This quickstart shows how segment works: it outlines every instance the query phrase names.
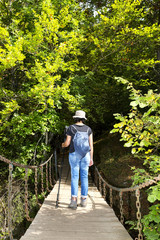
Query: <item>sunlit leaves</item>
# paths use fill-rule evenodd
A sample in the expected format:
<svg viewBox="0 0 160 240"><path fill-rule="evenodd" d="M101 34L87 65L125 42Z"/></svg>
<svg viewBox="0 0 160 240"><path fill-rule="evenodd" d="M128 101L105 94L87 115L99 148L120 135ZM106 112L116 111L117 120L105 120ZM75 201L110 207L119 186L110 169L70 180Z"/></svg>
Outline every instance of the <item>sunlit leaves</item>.
<svg viewBox="0 0 160 240"><path fill-rule="evenodd" d="M131 147L131 153L143 160L143 163L146 167L143 169L134 169L135 174L133 178L135 184L139 184L152 179L157 176L160 172L160 160L159 153L160 147L159 143L160 133L160 94L150 89L146 94L143 94L139 91L135 90L130 83L129 89L131 93L131 98L132 100L130 104L132 108L130 113L126 116L121 116L120 114L116 114L115 117L118 121L118 123L114 125L114 129L110 132L119 132L121 135L121 140L125 141L124 147ZM159 239L160 236L157 228L160 221L160 216L154 217L153 205L152 208L148 215L143 218L144 232L148 240L153 239ZM160 187L159 182L155 182L155 185L150 187L148 193L148 201L154 203L160 200ZM123 83L128 85L127 81L121 81ZM152 237L152 236L153 226L154 228L154 233ZM150 226L148 229L148 225Z"/></svg>
<svg viewBox="0 0 160 240"><path fill-rule="evenodd" d="M160 234L159 236L160 228L160 217L159 219L160 211L160 204L156 204L150 207L150 214L146 215L142 220L143 226L144 231L147 238L147 239L152 240L159 240Z"/></svg>
<svg viewBox="0 0 160 240"><path fill-rule="evenodd" d="M93 39L94 45L97 47L92 49L91 54L93 59L95 59L96 63L95 69L98 71L103 68L103 72L107 79L112 67L113 69L114 75L120 76L122 75L132 82L138 86L147 86L152 85L156 86L155 80L152 81L153 75L151 72L156 74L155 66L159 64L159 60L156 53L159 45L159 41L160 29L158 23L148 23L148 17L147 12L153 11L147 6L144 6L143 1L126 1L118 0L113 2L109 2L100 12L100 19L94 27L94 31L92 34L93 36L89 38ZM156 80L158 83L158 78Z"/></svg>
<svg viewBox="0 0 160 240"><path fill-rule="evenodd" d="M62 3L58 1L54 2L50 0L40 0L38 4L30 1L21 1L18 6L15 1L10 6L12 13L12 17L6 23L7 27L3 28L3 21L6 17L4 9L0 23L0 55L1 93L0 131L2 140L0 145L1 153L13 159L17 157L20 162L26 155L25 161L27 162L34 153L36 147L39 149L39 155L43 155L43 151L49 151L49 147L44 144L46 131L51 135L62 132L66 121L65 116L68 111L73 111L79 104L80 97L77 97L70 93L70 88L73 78L73 73L79 69L79 62L77 57L81 54L80 45L84 40L83 31L80 31L80 27L79 22L82 18L78 5L75 1L67 0ZM37 147L37 141L41 147ZM8 145L4 144L8 141Z"/></svg>

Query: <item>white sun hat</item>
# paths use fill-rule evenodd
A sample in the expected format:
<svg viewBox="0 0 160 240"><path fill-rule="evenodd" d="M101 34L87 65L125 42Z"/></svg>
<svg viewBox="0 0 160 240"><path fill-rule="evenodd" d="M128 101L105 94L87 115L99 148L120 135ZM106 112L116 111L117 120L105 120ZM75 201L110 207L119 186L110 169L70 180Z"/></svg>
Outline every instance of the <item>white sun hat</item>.
<svg viewBox="0 0 160 240"><path fill-rule="evenodd" d="M77 118L86 119L87 121L86 115L85 117L86 113L84 111L80 110L78 110L77 112L76 110L75 116L74 114L73 118Z"/></svg>

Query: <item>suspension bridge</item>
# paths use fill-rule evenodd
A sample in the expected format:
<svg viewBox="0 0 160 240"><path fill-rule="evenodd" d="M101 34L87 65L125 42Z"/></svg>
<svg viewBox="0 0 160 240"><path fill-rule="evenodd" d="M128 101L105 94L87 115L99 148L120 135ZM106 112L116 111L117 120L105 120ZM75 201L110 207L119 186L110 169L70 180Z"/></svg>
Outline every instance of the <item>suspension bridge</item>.
<svg viewBox="0 0 160 240"><path fill-rule="evenodd" d="M70 183L70 174L68 162L65 157L65 162L63 167L62 176L59 199L58 209L56 209L56 203L58 188L58 184L56 184L52 192L48 195L36 217L33 221L30 227L27 231L25 235L20 240L36 239L43 240L57 239L55 240L61 239L65 240L71 239L75 239L79 240L84 239L91 239L95 240L106 239L114 240L118 239L123 240L130 240L131 238L123 226L118 220L113 211L107 204L98 191L92 184L90 184L89 191L89 195L87 208L83 208L79 206L76 211L68 208L71 196Z"/></svg>
<svg viewBox="0 0 160 240"><path fill-rule="evenodd" d="M8 205L6 207L1 196L1 213L4 209L4 220L2 225L1 223L1 231L6 232L8 237L1 237L0 239L7 239L14 240L14 222L15 216L12 216L16 213L13 209L13 188L14 184L13 179L13 166L25 169L24 190L24 208L26 219L31 222L30 226L20 239L21 240L47 240L74 239L79 240L83 239L88 240L92 239L127 240L131 240L131 237L123 225L124 223L123 194L126 192L135 192L137 213L136 212L138 234L136 238L138 240L143 239L141 222L140 199L140 190L160 180L160 175L156 178L138 186L130 188L119 188L112 186L105 181L95 166L92 167L92 173L89 179L89 186L88 203L86 208L82 208L79 203L77 210L73 210L68 208L70 200L70 170L67 158L66 156L63 166L62 177L61 182L58 208L56 208L57 194L59 185L58 182L54 185L55 181L54 180L53 155L51 155L46 162L38 166L30 166L14 163L0 155L0 160L8 164L9 165L8 188L8 195L7 199ZM34 189L35 201L40 208L34 220L30 216L31 212L30 212L28 187L29 183L29 176L34 174ZM113 199L114 195L113 192L117 192L119 196L119 200L120 216L118 220L112 208L113 206ZM39 190L44 196L47 191L49 193L45 199L42 205L39 202ZM109 199L109 205L106 201L107 194ZM28 174L29 170L33 173Z"/></svg>

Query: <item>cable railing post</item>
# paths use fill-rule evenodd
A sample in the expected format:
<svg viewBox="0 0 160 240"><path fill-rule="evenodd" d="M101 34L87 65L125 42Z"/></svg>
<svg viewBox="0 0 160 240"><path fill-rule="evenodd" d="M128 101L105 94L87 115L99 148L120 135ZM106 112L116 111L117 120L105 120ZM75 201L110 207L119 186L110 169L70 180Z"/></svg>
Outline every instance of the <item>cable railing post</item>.
<svg viewBox="0 0 160 240"><path fill-rule="evenodd" d="M43 194L44 193L44 189L43 176L43 166L40 166L41 174L41 193Z"/></svg>
<svg viewBox="0 0 160 240"><path fill-rule="evenodd" d="M3 228L0 230L3 230L3 232L8 232L6 230L8 221L9 217L8 219L8 213L7 215L8 208L6 208L6 207L2 199L3 198L0 198L0 202L2 206L3 212L4 210L4 217Z"/></svg>
<svg viewBox="0 0 160 240"><path fill-rule="evenodd" d="M55 147L54 152L55 166L55 176L57 182L58 177L58 173L57 160L57 152Z"/></svg>
<svg viewBox="0 0 160 240"><path fill-rule="evenodd" d="M112 188L110 188L110 206L112 209L113 205L113 199Z"/></svg>
<svg viewBox="0 0 160 240"><path fill-rule="evenodd" d="M29 215L28 202L28 168L25 168L25 209L26 217L27 221L32 221L32 220Z"/></svg>
<svg viewBox="0 0 160 240"><path fill-rule="evenodd" d="M96 167L94 165L94 183L97 187L96 182L96 174L97 176L96 171Z"/></svg>
<svg viewBox="0 0 160 240"><path fill-rule="evenodd" d="M123 192L121 191L119 192L120 202L120 221L123 225L124 221L123 210Z"/></svg>
<svg viewBox="0 0 160 240"><path fill-rule="evenodd" d="M38 170L36 166L35 171L35 191L36 201L38 205Z"/></svg>
<svg viewBox="0 0 160 240"><path fill-rule="evenodd" d="M53 178L52 175L52 159L54 158L51 158L49 162L49 182L51 187L53 188L54 187L53 183L54 175L54 170L53 173Z"/></svg>
<svg viewBox="0 0 160 240"><path fill-rule="evenodd" d="M102 183L100 175L99 176L99 190L102 196Z"/></svg>
<svg viewBox="0 0 160 240"><path fill-rule="evenodd" d="M138 222L137 223L137 228L139 233L138 234L138 238L134 239L137 240L143 240L142 229L141 219L140 204L140 191L138 188L136 191L136 195L137 201L136 199L137 214L136 214Z"/></svg>
<svg viewBox="0 0 160 240"><path fill-rule="evenodd" d="M48 192L50 192L49 188L48 179L48 163L46 163L46 188Z"/></svg>
<svg viewBox="0 0 160 240"><path fill-rule="evenodd" d="M96 175L95 179L95 183L97 188L98 188L98 173L96 167L95 170L95 177Z"/></svg>
<svg viewBox="0 0 160 240"><path fill-rule="evenodd" d="M104 181L103 183L103 196L105 200L106 198L106 185Z"/></svg>
<svg viewBox="0 0 160 240"><path fill-rule="evenodd" d="M12 229L12 178L13 166L11 162L9 165L9 169L8 184L8 231L10 240L13 240Z"/></svg>

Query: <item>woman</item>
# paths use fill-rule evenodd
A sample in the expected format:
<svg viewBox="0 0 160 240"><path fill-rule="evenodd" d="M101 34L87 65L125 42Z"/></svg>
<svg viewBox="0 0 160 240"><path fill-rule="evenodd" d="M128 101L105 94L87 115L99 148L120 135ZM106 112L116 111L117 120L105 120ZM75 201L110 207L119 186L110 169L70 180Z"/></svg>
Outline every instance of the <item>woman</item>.
<svg viewBox="0 0 160 240"><path fill-rule="evenodd" d="M69 126L68 130L67 131L67 135L66 139L64 143L62 143L62 147L68 147L70 144L69 157L69 161L71 169L71 202L68 206L73 209L77 209L78 186L79 178L79 172L80 170L81 188L81 205L82 207L86 207L87 203L88 187L88 172L89 166L93 166L93 134L91 128L84 124L86 119L85 112L81 110L77 111L73 117L75 122L75 124ZM83 135L87 136L88 140L88 146L83 147L84 144L86 144L86 136L82 142L80 138ZM80 141L81 141L81 145L75 145ZM86 149L84 151L80 151L84 149L82 148Z"/></svg>

